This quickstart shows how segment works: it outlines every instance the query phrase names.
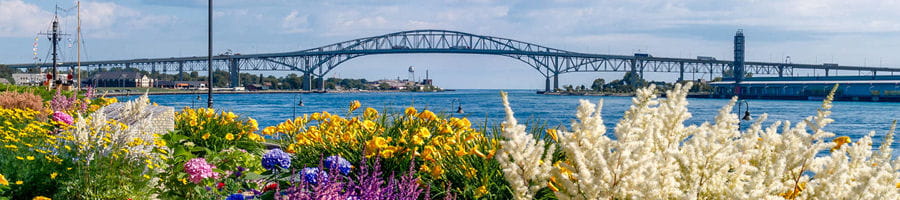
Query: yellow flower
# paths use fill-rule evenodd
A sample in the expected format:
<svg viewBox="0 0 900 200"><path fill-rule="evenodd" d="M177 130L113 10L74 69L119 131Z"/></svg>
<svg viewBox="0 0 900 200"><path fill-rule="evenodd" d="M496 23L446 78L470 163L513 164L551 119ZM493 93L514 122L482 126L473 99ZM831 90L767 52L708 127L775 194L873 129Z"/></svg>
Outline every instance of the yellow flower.
<svg viewBox="0 0 900 200"><path fill-rule="evenodd" d="M21 181L16 181L15 184L17 185L21 185L25 182Z"/></svg>
<svg viewBox="0 0 900 200"><path fill-rule="evenodd" d="M53 199L46 197L42 196L38 196L36 197L35 197L31 200L51 200Z"/></svg>
<svg viewBox="0 0 900 200"><path fill-rule="evenodd" d="M378 114L378 111L376 109L369 107L365 109L364 116L367 119L372 119L377 118Z"/></svg>
<svg viewBox="0 0 900 200"><path fill-rule="evenodd" d="M430 131L425 127L421 127L416 131L416 135L423 138L429 138L431 135ZM426 112L428 112L427 110Z"/></svg>
<svg viewBox="0 0 900 200"><path fill-rule="evenodd" d="M178 179L184 184L187 184L187 180L184 178L180 178L182 179Z"/></svg>
<svg viewBox="0 0 900 200"><path fill-rule="evenodd" d="M436 119L437 117L434 113L428 110L426 110L424 111L418 115L418 118L428 121L431 121Z"/></svg>
<svg viewBox="0 0 900 200"><path fill-rule="evenodd" d="M554 192L558 192L559 190L552 182L548 182L547 184L548 188L552 190Z"/></svg>
<svg viewBox="0 0 900 200"><path fill-rule="evenodd" d="M442 169L440 164L436 164L431 171L431 173L432 177L437 178L439 178L443 173L443 169Z"/></svg>
<svg viewBox="0 0 900 200"><path fill-rule="evenodd" d="M210 137L210 133L206 133L200 137L205 140L209 138Z"/></svg>
<svg viewBox="0 0 900 200"><path fill-rule="evenodd" d="M258 127L258 123L255 119L248 117L248 122L250 126L252 132L253 132L257 131L259 126Z"/></svg>
<svg viewBox="0 0 900 200"><path fill-rule="evenodd" d="M54 172L50 174L51 179L55 179L58 175L58 173L56 172Z"/></svg>
<svg viewBox="0 0 900 200"><path fill-rule="evenodd" d="M380 154L382 158L389 158L393 157L393 155L396 151L395 152L394 148L389 148L382 150Z"/></svg>
<svg viewBox="0 0 900 200"><path fill-rule="evenodd" d="M7 148L12 149L16 149L19 148L15 145L6 145L3 147Z"/></svg>
<svg viewBox="0 0 900 200"><path fill-rule="evenodd" d="M235 119L238 117L232 112L227 112L223 113L223 115L227 121L230 121Z"/></svg>
<svg viewBox="0 0 900 200"><path fill-rule="evenodd" d="M832 141L836 143L835 147L832 148L832 150L840 149L843 144L850 143L851 141L851 139L847 136L841 136L836 138Z"/></svg>
<svg viewBox="0 0 900 200"><path fill-rule="evenodd" d="M0 174L0 185L8 186L9 184L8 180L6 179L4 175Z"/></svg>
<svg viewBox="0 0 900 200"><path fill-rule="evenodd" d="M558 142L557 130L555 129L546 129L546 133L551 137L551 140L552 138L554 142Z"/></svg>
<svg viewBox="0 0 900 200"><path fill-rule="evenodd" d="M364 129L368 131L374 131L376 127L377 124L374 122L370 120L365 120L362 124Z"/></svg>
<svg viewBox="0 0 900 200"><path fill-rule="evenodd" d="M24 158L20 156L16 156L16 159L20 160L24 160Z"/></svg>
<svg viewBox="0 0 900 200"><path fill-rule="evenodd" d="M228 133L227 135L226 133L225 139L231 141L229 140L234 140L234 135L232 133Z"/></svg>
<svg viewBox="0 0 900 200"><path fill-rule="evenodd" d="M359 101L357 100L353 100L355 101L351 101L349 107L349 111L352 112L359 108L361 105Z"/></svg>
<svg viewBox="0 0 900 200"><path fill-rule="evenodd" d="M413 116L417 114L417 110L413 107L408 107L406 108L404 113L408 116Z"/></svg>
<svg viewBox="0 0 900 200"><path fill-rule="evenodd" d="M475 197L478 198L479 198L488 193L486 186L483 185L479 187L475 190Z"/></svg>
<svg viewBox="0 0 900 200"><path fill-rule="evenodd" d="M277 128L275 127L265 127L267 128L263 129L262 134L267 135L273 135L276 131L277 133Z"/></svg>

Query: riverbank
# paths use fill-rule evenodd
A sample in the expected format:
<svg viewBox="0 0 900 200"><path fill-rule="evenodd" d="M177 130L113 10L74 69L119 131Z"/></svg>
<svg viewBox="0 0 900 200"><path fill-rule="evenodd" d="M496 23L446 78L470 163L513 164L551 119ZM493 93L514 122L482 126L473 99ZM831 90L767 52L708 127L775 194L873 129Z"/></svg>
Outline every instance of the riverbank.
<svg viewBox="0 0 900 200"><path fill-rule="evenodd" d="M252 91L246 90L242 91L224 90L214 90L214 94L270 94L293 93L303 94L312 93L384 93L407 92L411 92L413 91L399 90L330 90L324 91L314 90L310 91L298 90L258 90ZM117 96L124 96L139 95L146 93L149 95L171 95L200 94L207 94L208 90L173 90L169 89L165 90L160 90L157 88L147 90L147 88L131 88L133 89L121 90L108 90L102 89L97 93L108 97Z"/></svg>

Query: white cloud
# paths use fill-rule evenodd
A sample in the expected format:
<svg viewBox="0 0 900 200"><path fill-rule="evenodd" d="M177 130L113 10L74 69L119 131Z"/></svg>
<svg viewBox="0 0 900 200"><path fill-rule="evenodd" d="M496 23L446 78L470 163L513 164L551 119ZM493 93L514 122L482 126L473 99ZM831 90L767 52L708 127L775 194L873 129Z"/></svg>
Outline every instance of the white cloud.
<svg viewBox="0 0 900 200"><path fill-rule="evenodd" d="M300 15L298 11L294 10L289 14L282 19L282 27L286 32L291 33L301 33L310 31L309 26L309 18L308 20L309 15Z"/></svg>
<svg viewBox="0 0 900 200"><path fill-rule="evenodd" d="M50 25L49 21L52 19L52 13L43 10L35 5L26 3L20 0L0 0L0 37L15 37L32 36L39 32L44 31L49 29Z"/></svg>

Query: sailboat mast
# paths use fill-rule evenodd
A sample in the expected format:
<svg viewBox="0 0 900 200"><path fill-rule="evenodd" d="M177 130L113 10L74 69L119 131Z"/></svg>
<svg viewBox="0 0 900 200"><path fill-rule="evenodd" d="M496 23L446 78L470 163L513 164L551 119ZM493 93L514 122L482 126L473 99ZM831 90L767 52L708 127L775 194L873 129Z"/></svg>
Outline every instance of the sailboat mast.
<svg viewBox="0 0 900 200"><path fill-rule="evenodd" d="M54 84L57 79L57 73L58 73L57 69L58 65L57 50L57 44L59 40L58 27L58 16L55 16L53 21L52 24L51 43L52 47L52 71L51 80L49 80L49 84L47 85L52 85L52 87L56 87Z"/></svg>
<svg viewBox="0 0 900 200"><path fill-rule="evenodd" d="M76 1L77 9L77 36L76 40L77 52L77 77L76 90L75 92L76 96L81 89L81 73L80 66L81 68L80 58L81 36L81 31L80 10L80 1Z"/></svg>

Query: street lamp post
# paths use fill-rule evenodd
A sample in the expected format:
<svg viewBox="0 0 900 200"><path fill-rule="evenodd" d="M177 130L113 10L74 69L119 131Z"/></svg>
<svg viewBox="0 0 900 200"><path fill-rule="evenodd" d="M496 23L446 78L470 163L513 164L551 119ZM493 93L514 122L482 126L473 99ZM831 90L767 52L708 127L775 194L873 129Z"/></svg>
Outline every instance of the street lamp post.
<svg viewBox="0 0 900 200"><path fill-rule="evenodd" d="M292 102L293 111L293 118L296 118L296 111L297 107L303 107L304 105L301 94L300 95L299 93L294 95L294 100L293 102L297 102L297 104L293 104ZM298 100L299 97L299 102Z"/></svg>
<svg viewBox="0 0 900 200"><path fill-rule="evenodd" d="M461 106L461 100L457 98L453 98L455 99L451 100L451 108L454 102L458 103L457 104L457 109L456 113L460 114L464 114L464 111L462 107Z"/></svg>
<svg viewBox="0 0 900 200"><path fill-rule="evenodd" d="M213 82L212 51L213 46L212 43L213 39L212 38L212 25L213 15L212 11L213 5L213 1L209 0L208 3L208 81L207 85L208 89L208 96L207 100L208 108L213 108L213 93L212 88Z"/></svg>
<svg viewBox="0 0 900 200"><path fill-rule="evenodd" d="M749 109L750 109L748 101L744 100L740 100L737 104L738 108L737 114L740 116L742 106L745 107L744 111L744 115L739 121L739 128L741 124L741 121L748 121L752 120L751 113L750 115Z"/></svg>

